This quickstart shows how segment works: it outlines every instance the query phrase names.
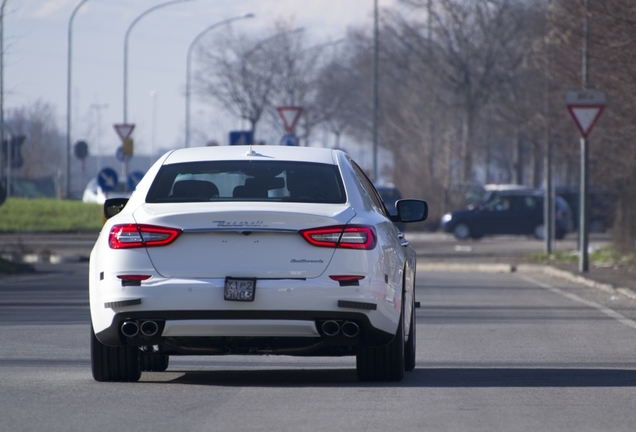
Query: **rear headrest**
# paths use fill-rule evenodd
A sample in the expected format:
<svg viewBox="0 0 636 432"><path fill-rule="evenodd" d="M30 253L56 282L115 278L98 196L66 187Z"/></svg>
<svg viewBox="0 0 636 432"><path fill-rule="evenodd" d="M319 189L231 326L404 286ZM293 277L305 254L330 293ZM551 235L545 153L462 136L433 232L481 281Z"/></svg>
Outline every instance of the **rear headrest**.
<svg viewBox="0 0 636 432"><path fill-rule="evenodd" d="M247 178L244 185L236 186L233 191L233 197L238 198L264 198L268 197L268 189L266 184L257 180L259 179L253 178Z"/></svg>
<svg viewBox="0 0 636 432"><path fill-rule="evenodd" d="M181 198L188 198L209 199L219 196L219 191L216 185L212 182L199 180L181 180L174 184L173 187L172 197Z"/></svg>

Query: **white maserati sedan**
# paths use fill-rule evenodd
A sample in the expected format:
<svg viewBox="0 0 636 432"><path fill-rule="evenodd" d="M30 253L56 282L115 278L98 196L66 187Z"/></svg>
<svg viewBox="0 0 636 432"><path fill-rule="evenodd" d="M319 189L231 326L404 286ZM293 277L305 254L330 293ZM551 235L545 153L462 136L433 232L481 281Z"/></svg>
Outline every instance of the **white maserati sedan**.
<svg viewBox="0 0 636 432"><path fill-rule="evenodd" d="M396 214L390 214L362 169L344 152L332 149L278 146L225 146L179 149L166 153L151 167L130 198L109 199L104 205L106 222L90 255L91 370L96 381L138 381L143 371L166 371L170 356L197 355L356 356L356 370L359 381L399 381L415 367L416 338L415 333L415 253L394 223L425 221L428 211L426 201L407 199L396 202Z"/></svg>

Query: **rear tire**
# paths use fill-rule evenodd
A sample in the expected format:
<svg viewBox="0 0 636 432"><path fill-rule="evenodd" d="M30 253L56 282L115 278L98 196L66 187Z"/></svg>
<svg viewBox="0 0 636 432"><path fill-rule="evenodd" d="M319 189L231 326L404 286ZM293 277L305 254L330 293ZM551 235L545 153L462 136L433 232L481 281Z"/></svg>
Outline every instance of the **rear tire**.
<svg viewBox="0 0 636 432"><path fill-rule="evenodd" d="M405 371L409 372L415 369L416 363L416 325L415 308L413 303L413 305L410 322L410 330L409 337L406 342L405 347L405 360L404 358L405 366Z"/></svg>
<svg viewBox="0 0 636 432"><path fill-rule="evenodd" d="M404 378L405 368L405 351L403 317L401 315L396 335L390 343L384 346L378 347L368 347L363 345L359 347L356 356L357 377L360 382L399 382Z"/></svg>
<svg viewBox="0 0 636 432"><path fill-rule="evenodd" d="M129 346L114 347L110 347L103 344L96 338L93 328L91 326L91 360L92 374L94 379L99 382L113 381L118 382L135 382L139 380L141 376L140 359L140 353L138 348Z"/></svg>

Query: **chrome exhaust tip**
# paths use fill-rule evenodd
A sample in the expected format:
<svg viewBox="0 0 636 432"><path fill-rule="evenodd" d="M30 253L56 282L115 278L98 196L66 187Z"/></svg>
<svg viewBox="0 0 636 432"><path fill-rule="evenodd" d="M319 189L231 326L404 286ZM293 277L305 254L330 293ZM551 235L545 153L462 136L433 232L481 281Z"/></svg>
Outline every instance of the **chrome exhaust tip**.
<svg viewBox="0 0 636 432"><path fill-rule="evenodd" d="M342 333L347 337L351 338L356 337L359 333L359 326L354 322L346 321L346 322L342 324L341 329Z"/></svg>
<svg viewBox="0 0 636 432"><path fill-rule="evenodd" d="M150 337L155 335L158 331L158 326L156 322L154 321L145 321L141 324L140 329L141 333L145 336L146 336Z"/></svg>
<svg viewBox="0 0 636 432"><path fill-rule="evenodd" d="M323 333L327 336L336 336L340 331L340 326L338 322L330 320L331 321L325 321L322 325L322 329Z"/></svg>
<svg viewBox="0 0 636 432"><path fill-rule="evenodd" d="M125 321L121 326L121 330L123 334L127 337L132 337L136 336L139 332L139 327L136 322L130 321Z"/></svg>

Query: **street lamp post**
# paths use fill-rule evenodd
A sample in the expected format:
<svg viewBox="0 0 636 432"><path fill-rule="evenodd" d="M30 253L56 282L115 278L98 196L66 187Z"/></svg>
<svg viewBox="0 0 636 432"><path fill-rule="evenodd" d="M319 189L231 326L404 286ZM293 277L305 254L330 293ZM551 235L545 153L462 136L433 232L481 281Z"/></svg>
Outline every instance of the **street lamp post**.
<svg viewBox="0 0 636 432"><path fill-rule="evenodd" d="M81 0L74 9L70 17L68 27L68 40L67 63L67 147L66 170L66 188L65 192L66 198L70 198L71 186L71 155L72 151L71 128L71 96L72 88L71 90L72 67L71 69L72 61L72 26L76 14L83 4L89 0Z"/></svg>
<svg viewBox="0 0 636 432"><path fill-rule="evenodd" d="M7 0L2 0L0 7L0 148L4 140L4 68L4 11ZM2 203L3 187L2 188L3 180L3 162L2 153L0 150L0 204Z"/></svg>
<svg viewBox="0 0 636 432"><path fill-rule="evenodd" d="M378 165L378 78L378 65L379 61L378 56L379 49L378 10L378 0L374 0L374 16L373 47L373 59L372 82L372 131L373 153L373 182L379 182Z"/></svg>
<svg viewBox="0 0 636 432"><path fill-rule="evenodd" d="M206 34L213 29L236 20L250 18L254 17L254 14L250 13L246 13L241 15L223 20L209 26L202 31L194 38L189 47L187 52L186 75L186 114L185 112L186 120L186 129L185 146L186 148L190 146L190 138L191 124L190 115L191 83L191 60L193 49L197 42Z"/></svg>
<svg viewBox="0 0 636 432"><path fill-rule="evenodd" d="M131 30L143 17L156 10L173 4L185 2L194 0L170 0L172 1L165 2L150 8L141 14L131 23L126 32L124 42L124 74L123 78L124 82L123 87L123 121L125 125L127 122L127 108L128 78L128 42Z"/></svg>

